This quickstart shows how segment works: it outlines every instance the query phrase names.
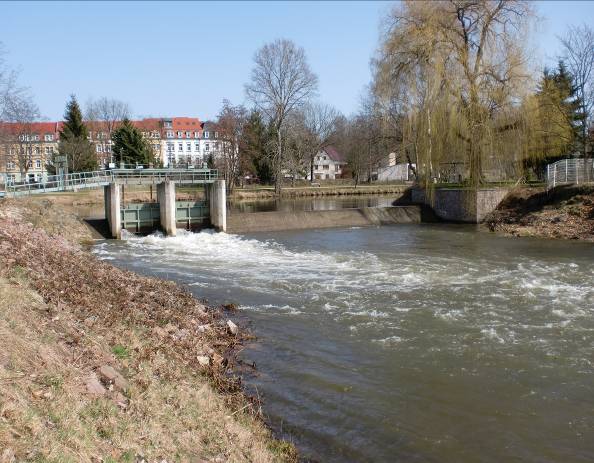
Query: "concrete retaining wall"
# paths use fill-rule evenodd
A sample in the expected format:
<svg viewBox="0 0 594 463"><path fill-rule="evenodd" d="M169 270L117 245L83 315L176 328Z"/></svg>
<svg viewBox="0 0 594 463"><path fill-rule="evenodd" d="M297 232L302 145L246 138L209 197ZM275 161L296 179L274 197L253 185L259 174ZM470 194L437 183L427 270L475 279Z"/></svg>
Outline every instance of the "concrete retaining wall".
<svg viewBox="0 0 594 463"><path fill-rule="evenodd" d="M438 217L443 220L456 222L479 223L483 221L487 214L495 210L509 192L509 190L504 188L485 188L477 191L469 189L435 189L428 196L423 189L413 188L411 194L412 203L426 204L432 207Z"/></svg>
<svg viewBox="0 0 594 463"><path fill-rule="evenodd" d="M232 214L227 217L227 231L231 233L245 233L265 231L295 230L308 229L381 225L405 223L421 223L421 208L417 206L392 206L390 207L377 207L323 211L262 212L254 213L244 213Z"/></svg>

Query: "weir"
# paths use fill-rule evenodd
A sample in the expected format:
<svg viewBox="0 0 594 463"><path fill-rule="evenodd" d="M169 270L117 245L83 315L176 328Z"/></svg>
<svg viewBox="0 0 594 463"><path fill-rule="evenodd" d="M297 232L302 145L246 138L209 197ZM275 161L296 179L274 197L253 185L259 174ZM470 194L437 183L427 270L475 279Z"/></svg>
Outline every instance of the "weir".
<svg viewBox="0 0 594 463"><path fill-rule="evenodd" d="M195 230L207 227L212 227L219 231L226 231L226 189L224 180L214 180L208 183L204 182L206 198L204 201L176 201L175 190L176 182L167 179L157 184L157 202L134 203L123 205L121 198L121 184L116 182L110 183L104 187L105 216L108 223L109 231L112 238L121 239L122 229L128 230L134 233L149 233L160 228L167 236L175 236L178 228L190 230Z"/></svg>

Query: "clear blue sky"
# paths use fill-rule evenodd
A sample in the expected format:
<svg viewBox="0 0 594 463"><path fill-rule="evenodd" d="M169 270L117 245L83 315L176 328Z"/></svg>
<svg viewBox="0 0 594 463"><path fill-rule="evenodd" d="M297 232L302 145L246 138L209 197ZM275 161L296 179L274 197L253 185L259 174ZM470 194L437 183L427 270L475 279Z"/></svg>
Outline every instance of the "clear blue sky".
<svg viewBox="0 0 594 463"><path fill-rule="evenodd" d="M268 41L281 37L290 39L305 48L312 69L318 74L320 98L347 114L357 111L360 94L370 79L369 61L377 46L380 17L389 9L391 2L168 2L0 2L0 40L6 48L10 65L21 69L21 82L30 87L44 117L54 120L61 118L68 95L75 92L82 104L90 97L110 96L128 102L137 116L197 116L203 119L216 117L224 97L235 103L244 103L243 85L248 78L255 50ZM594 25L594 2L550 2L537 3L538 13L544 18L534 36L538 49L536 57L539 62L554 58L558 52L556 35L561 34L567 25L586 22Z"/></svg>

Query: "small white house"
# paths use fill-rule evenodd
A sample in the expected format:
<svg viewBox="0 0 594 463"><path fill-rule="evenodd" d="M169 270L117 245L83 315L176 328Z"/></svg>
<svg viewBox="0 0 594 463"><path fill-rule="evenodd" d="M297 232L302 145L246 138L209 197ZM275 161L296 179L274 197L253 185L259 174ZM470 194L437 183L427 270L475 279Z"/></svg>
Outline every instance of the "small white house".
<svg viewBox="0 0 594 463"><path fill-rule="evenodd" d="M321 150L314 158L314 179L320 180L323 179L336 179L342 177L344 167L347 163L343 155L337 151L335 147L328 145ZM307 178L309 181L310 177L310 173L308 173Z"/></svg>

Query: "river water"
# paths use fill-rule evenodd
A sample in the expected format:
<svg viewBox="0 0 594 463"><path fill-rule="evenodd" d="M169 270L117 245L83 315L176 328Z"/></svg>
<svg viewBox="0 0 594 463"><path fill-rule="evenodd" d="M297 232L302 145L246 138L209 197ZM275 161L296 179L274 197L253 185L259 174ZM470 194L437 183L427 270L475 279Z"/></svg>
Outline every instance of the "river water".
<svg viewBox="0 0 594 463"><path fill-rule="evenodd" d="M426 224L368 228L265 233L242 236L205 232L166 238L155 235L99 243L94 250L99 257L135 271L176 280L213 304L233 302L241 305L240 315L259 339L240 354L258 365L258 373L246 381L264 400L264 409L275 429L294 440L304 455L322 462L364 461L445 462L594 462L594 246L575 242L501 237L464 226Z"/></svg>

